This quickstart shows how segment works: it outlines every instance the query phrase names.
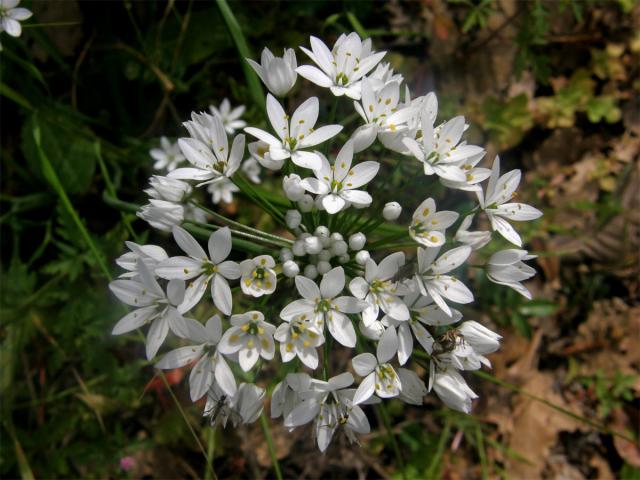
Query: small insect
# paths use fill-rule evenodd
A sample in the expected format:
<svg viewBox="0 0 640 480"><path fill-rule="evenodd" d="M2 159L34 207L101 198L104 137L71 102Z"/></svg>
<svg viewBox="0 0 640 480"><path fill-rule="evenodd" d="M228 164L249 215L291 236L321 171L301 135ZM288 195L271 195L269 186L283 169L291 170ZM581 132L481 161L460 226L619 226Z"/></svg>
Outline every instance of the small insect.
<svg viewBox="0 0 640 480"><path fill-rule="evenodd" d="M342 411L340 415L338 418L338 423L342 426L344 426L348 421L349 417L349 413L347 412L342 413Z"/></svg>
<svg viewBox="0 0 640 480"><path fill-rule="evenodd" d="M457 329L450 329L437 339L442 351L447 352L454 350L456 346L458 335Z"/></svg>
<svg viewBox="0 0 640 480"><path fill-rule="evenodd" d="M218 417L224 406L227 396L223 394L215 403L212 408L208 411L204 412L204 416L210 416L210 426L214 426Z"/></svg>

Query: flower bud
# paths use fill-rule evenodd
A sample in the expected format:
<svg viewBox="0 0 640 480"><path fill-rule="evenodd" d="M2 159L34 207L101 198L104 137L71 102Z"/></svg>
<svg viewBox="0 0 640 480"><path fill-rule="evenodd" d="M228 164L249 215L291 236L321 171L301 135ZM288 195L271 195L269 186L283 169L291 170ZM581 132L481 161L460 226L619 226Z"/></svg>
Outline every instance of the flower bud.
<svg viewBox="0 0 640 480"><path fill-rule="evenodd" d="M313 255L317 255L322 249L322 245L319 238L314 236L310 236L304 240L305 250L307 254Z"/></svg>
<svg viewBox="0 0 640 480"><path fill-rule="evenodd" d="M320 225L315 230L314 234L319 237L325 238L329 238L330 234L329 230L326 226Z"/></svg>
<svg viewBox="0 0 640 480"><path fill-rule="evenodd" d="M333 242L342 241L343 239L343 235L338 232L333 232L330 237Z"/></svg>
<svg viewBox="0 0 640 480"><path fill-rule="evenodd" d="M300 223L301 223L302 217L301 213L297 210L287 210L285 217L285 221L289 229L293 230L299 227Z"/></svg>
<svg viewBox="0 0 640 480"><path fill-rule="evenodd" d="M292 251L295 256L304 256L306 253L305 244L304 240L298 240L296 241L295 241L292 247Z"/></svg>
<svg viewBox="0 0 640 480"><path fill-rule="evenodd" d="M151 188L145 190L146 193L152 198L178 203L183 202L187 196L191 194L192 188L190 184L181 180L168 177L154 175L149 180Z"/></svg>
<svg viewBox="0 0 640 480"><path fill-rule="evenodd" d="M327 261L322 260L318 262L316 266L318 273L322 275L330 271L332 267L330 263Z"/></svg>
<svg viewBox="0 0 640 480"><path fill-rule="evenodd" d="M342 254L344 255L340 255L338 258L339 263L344 264L350 261L351 256L350 258L349 254Z"/></svg>
<svg viewBox="0 0 640 480"><path fill-rule="evenodd" d="M400 216L402 209L401 205L397 202L390 202L386 203L383 209L383 218L388 221L394 221Z"/></svg>
<svg viewBox="0 0 640 480"><path fill-rule="evenodd" d="M359 232L358 233L352 234L349 238L349 248L352 250L356 251L361 250L364 246L366 242L366 237L363 233Z"/></svg>
<svg viewBox="0 0 640 480"><path fill-rule="evenodd" d="M370 256L369 252L365 250L360 250L356 255L356 261L359 265L364 266L369 258L370 258Z"/></svg>
<svg viewBox="0 0 640 480"><path fill-rule="evenodd" d="M251 59L247 59L248 62L258 75L265 85L275 96L282 97L286 95L295 84L297 77L296 69L297 65L294 49L285 49L283 57L275 57L267 47L262 52L261 59L261 65Z"/></svg>
<svg viewBox="0 0 640 480"><path fill-rule="evenodd" d="M286 277L291 278L292 278L299 274L300 270L300 269L297 263L292 260L288 260L283 263L282 267L283 273Z"/></svg>
<svg viewBox="0 0 640 480"><path fill-rule="evenodd" d="M298 206L300 211L305 213L309 212L313 209L314 203L313 199L310 195L306 194L305 194L299 199L298 204Z"/></svg>
<svg viewBox="0 0 640 480"><path fill-rule="evenodd" d="M286 196L289 200L294 201L300 201L305 194L304 188L300 185L301 179L297 174L291 174L283 177L283 189Z"/></svg>
<svg viewBox="0 0 640 480"><path fill-rule="evenodd" d="M339 256L347 253L348 249L348 246L346 242L342 240L333 243L332 248L331 246L331 251L334 255Z"/></svg>
<svg viewBox="0 0 640 480"><path fill-rule="evenodd" d="M313 280L314 279L318 276L318 272L316 267L313 265L307 265L304 270L304 276L308 278Z"/></svg>
<svg viewBox="0 0 640 480"><path fill-rule="evenodd" d="M482 355L492 353L499 349L500 344L499 341L502 337L496 333L492 331L475 321L470 320L462 323L462 324L459 328L459 332L463 337L466 343L470 345L476 352Z"/></svg>
<svg viewBox="0 0 640 480"><path fill-rule="evenodd" d="M332 257L333 256L331 252L329 250L323 249L318 255L318 259L322 261L329 261Z"/></svg>
<svg viewBox="0 0 640 480"><path fill-rule="evenodd" d="M292 260L294 256L290 248L282 248L280 251L280 259L283 263L289 260Z"/></svg>

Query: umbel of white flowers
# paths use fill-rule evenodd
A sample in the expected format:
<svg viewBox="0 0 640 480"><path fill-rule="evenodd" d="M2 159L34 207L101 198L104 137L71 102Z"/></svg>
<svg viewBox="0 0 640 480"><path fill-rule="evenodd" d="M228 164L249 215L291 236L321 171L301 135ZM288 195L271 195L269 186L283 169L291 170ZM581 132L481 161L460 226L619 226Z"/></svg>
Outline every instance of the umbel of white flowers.
<svg viewBox="0 0 640 480"><path fill-rule="evenodd" d="M499 349L500 336L474 320L464 318L464 307L476 298L465 268L471 257L475 267L485 268L488 280L532 298L524 284L536 271L523 262L536 258L522 248L523 241L511 222L535 220L542 212L514 200L521 176L519 169L501 174L498 156L490 168L479 166L486 151L463 140L467 125L463 116L438 121L438 102L434 92L412 98L403 78L381 61L386 52L375 52L371 41L352 33L340 36L331 48L312 36L309 49L300 47L311 63L299 66L294 50L286 48L281 58L264 49L260 63L248 60L269 91L266 102L267 122L256 127L243 121L244 106L233 108L227 98L208 112L194 112L184 124L188 135L173 142L163 137L151 153L156 171L145 191L151 200L137 214L158 230L171 232L177 246L170 253L158 246L127 242L128 251L115 261L125 272L109 286L118 299L134 308L114 326L115 336L146 328L146 355L153 360L169 338L173 347L155 363L159 369L190 368L189 388L192 401L207 397L203 414L214 425L251 423L261 415L269 380L259 374L265 362L288 363L288 374L278 376L271 398L271 417L282 417L285 428L294 429L310 423L319 449L324 452L339 431L352 443L370 430L368 406L392 398L417 406L431 390L449 407L469 414L476 395L466 383L463 372L492 366L486 356ZM446 192L461 190L476 207L465 213L440 209L426 188L408 210L414 212L408 222L401 220L402 206L391 198L381 198L384 192L375 181L382 165L361 153L370 148L385 149L384 158L415 166L415 173L441 183ZM289 239L254 227L264 221L244 225L202 207L201 194L205 185L214 203L231 201L240 190L256 204L246 214L263 210L289 231ZM303 95L305 84L297 84L300 76L341 100L361 123L346 131L344 118L320 119L320 98L311 96L287 111L280 100L294 90ZM262 167L283 177L271 185L282 187L282 195L275 205L256 188ZM194 225L211 231L205 249L188 229ZM248 240L266 251L255 256L242 255ZM484 217L491 230L473 229L474 221ZM499 248L506 239L518 248ZM245 134L253 136L245 153ZM453 203L445 197L437 200L440 205ZM212 215L217 224L206 223Z"/></svg>

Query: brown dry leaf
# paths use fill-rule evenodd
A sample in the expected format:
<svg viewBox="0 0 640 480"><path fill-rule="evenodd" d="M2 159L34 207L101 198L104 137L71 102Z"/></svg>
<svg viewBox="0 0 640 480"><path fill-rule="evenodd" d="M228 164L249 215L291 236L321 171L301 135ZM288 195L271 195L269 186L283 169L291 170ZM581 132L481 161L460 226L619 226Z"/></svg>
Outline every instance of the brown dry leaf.
<svg viewBox="0 0 640 480"><path fill-rule="evenodd" d="M633 466L636 468L640 468L640 447L638 444L614 435L613 439L615 447L618 453L628 464ZM631 421L623 409L617 408L612 413L613 421L609 427L617 431L626 431L628 432L631 425Z"/></svg>

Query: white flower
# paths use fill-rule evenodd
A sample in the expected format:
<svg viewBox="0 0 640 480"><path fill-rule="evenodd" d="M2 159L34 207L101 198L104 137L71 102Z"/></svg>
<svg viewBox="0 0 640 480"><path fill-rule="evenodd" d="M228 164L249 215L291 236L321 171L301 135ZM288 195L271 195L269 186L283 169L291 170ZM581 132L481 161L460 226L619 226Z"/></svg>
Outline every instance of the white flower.
<svg viewBox="0 0 640 480"><path fill-rule="evenodd" d="M225 428L228 419L231 418L234 427L243 424L249 424L255 422L261 414L264 407L263 402L266 393L264 389L253 384L241 383L233 397L228 396L215 382L209 390L203 416L210 418L211 427L216 428L220 423Z"/></svg>
<svg viewBox="0 0 640 480"><path fill-rule="evenodd" d="M535 269L523 263L523 260L528 260L536 258L535 254L530 256L526 250L512 249L506 249L498 252L492 255L488 262L487 276L492 282L508 286L527 298L532 299L531 293L519 282L532 278L536 273Z"/></svg>
<svg viewBox="0 0 640 480"><path fill-rule="evenodd" d="M365 377L356 391L352 402L357 405L369 399L374 393L381 398L388 398L398 396L402 388L398 375L392 366L388 363L395 354L397 350L398 338L395 329L390 328L383 333L377 345L376 356L369 353L365 353L358 355L352 359L352 364L355 372L360 376Z"/></svg>
<svg viewBox="0 0 640 480"><path fill-rule="evenodd" d="M296 276L295 280L298 291L303 298L292 302L281 311L280 315L282 319L289 320L300 315L306 315L311 319L313 324L323 329L326 324L331 334L341 345L352 348L356 345L356 334L350 319L346 314L360 313L367 304L350 296L337 296L343 291L345 284L345 275L342 267L337 267L323 275L319 289L315 282L303 276Z"/></svg>
<svg viewBox="0 0 640 480"><path fill-rule="evenodd" d="M311 377L305 373L289 373L282 382L279 382L273 389L271 400L271 418L277 418L281 416L286 418L291 412L301 401L300 394L309 390L311 385Z"/></svg>
<svg viewBox="0 0 640 480"><path fill-rule="evenodd" d="M322 87L329 88L335 96L345 95L355 100L359 100L361 95L361 79L375 67L387 52L372 53L370 38L363 41L354 31L348 35L342 34L335 43L332 52L320 39L310 36L311 51L301 46L300 48L319 68L309 65L300 66L296 70L301 76Z"/></svg>
<svg viewBox="0 0 640 480"><path fill-rule="evenodd" d="M142 206L140 210L135 213L138 217L148 222L153 227L159 230L166 231L170 231L173 227L181 224L185 217L185 211L183 206L170 201L155 199L150 199L149 204Z"/></svg>
<svg viewBox="0 0 640 480"><path fill-rule="evenodd" d="M465 181L454 181L441 177L440 181L443 185L453 189L478 192L482 190L482 188L479 184L491 175L491 170L487 168L476 167L477 164L483 159L486 152L483 150L477 154L469 157L458 164L458 165L465 174Z"/></svg>
<svg viewBox="0 0 640 480"><path fill-rule="evenodd" d="M456 182L465 182L467 178L465 172L460 168L460 164L475 156L483 154L484 150L480 147L463 143L459 144L466 127L464 116L457 116L434 129L434 124L437 114L437 102L435 95L424 99L420 118L422 135L421 142L409 137L405 138L403 142L413 156L423 163L425 176L435 174L444 179Z"/></svg>
<svg viewBox="0 0 640 480"><path fill-rule="evenodd" d="M409 309L398 295L405 293L393 279L400 267L405 264L404 252L397 252L389 255L378 264L372 259L368 259L365 266L365 278L359 277L352 279L349 285L349 289L356 298L363 300L368 304L361 314L365 326L371 325L378 317L380 309L398 320L409 320Z"/></svg>
<svg viewBox="0 0 640 480"><path fill-rule="evenodd" d="M196 362L191 371L189 379L191 401L195 402L205 395L215 381L222 391L231 398L236 392L236 383L232 372L223 357L215 348L221 338L222 332L221 318L217 315L213 315L207 322L205 326L193 319L186 319L187 327L187 338L196 344L178 348L167 353L154 367L161 369L171 369L180 368L191 363Z"/></svg>
<svg viewBox="0 0 640 480"><path fill-rule="evenodd" d="M329 445L334 434L338 427L342 426L350 442L357 442L355 433L367 434L370 430L370 425L366 416L360 407L352 402L355 390L348 388L354 381L353 376L347 372L330 378L328 382L312 379L306 392L299 389L298 394L302 399L285 417L284 424L288 429L303 425L314 420L314 431L319 449L324 452Z"/></svg>
<svg viewBox="0 0 640 480"><path fill-rule="evenodd" d="M243 314L232 315L230 320L231 326L224 334L218 346L218 350L225 355L230 355L237 354L239 363L243 371L249 371L256 363L260 357L266 360L273 359L275 351L275 346L273 337L276 327L271 324L264 321L264 315L258 311L250 311Z"/></svg>
<svg viewBox="0 0 640 480"><path fill-rule="evenodd" d="M154 245L139 245L130 241L126 241L125 244L130 251L120 256L116 261L117 265L127 271L118 277L123 278L138 279L138 261L142 261L152 275L155 275L155 268L160 262L168 258L166 251L161 247Z"/></svg>
<svg viewBox="0 0 640 480"><path fill-rule="evenodd" d="M254 258L245 260L240 263L241 277L240 284L243 292L254 297L259 297L266 294L270 294L275 291L277 279L274 269L275 265L274 259L268 255L262 255Z"/></svg>
<svg viewBox="0 0 640 480"><path fill-rule="evenodd" d="M297 65L295 53L293 49L285 49L282 57L275 57L268 48L264 47L261 56L261 65L251 59L246 59L251 66L263 82L270 92L279 97L285 96L295 84L297 77L296 69Z"/></svg>
<svg viewBox="0 0 640 480"><path fill-rule="evenodd" d="M258 128L250 127L245 128L246 132L263 141L269 145L270 158L277 161L291 158L294 164L304 168L316 169L320 167L320 158L316 153L304 150L319 144L335 136L344 128L340 125L330 125L314 129L319 113L319 104L317 96L307 99L303 104L299 106L291 117L287 115L278 101L272 95L268 94L266 103L268 116L271 124L278 137Z"/></svg>
<svg viewBox="0 0 640 480"><path fill-rule="evenodd" d="M244 128L247 124L246 122L240 119L245 110L245 106L243 105L236 107L232 109L228 99L224 98L218 109L212 105L209 107L212 114L219 118L228 134L233 135L235 131Z"/></svg>
<svg viewBox="0 0 640 480"><path fill-rule="evenodd" d="M244 152L245 142L245 136L241 134L234 138L231 150L229 150L227 134L219 118L214 116L209 116L211 121L209 143L197 138L182 138L178 140L181 151L193 167L179 168L169 173L169 177L173 178L200 181L201 185L215 180L221 177L232 177L240 166Z"/></svg>
<svg viewBox="0 0 640 480"><path fill-rule="evenodd" d="M146 339L146 353L147 359L153 358L164 341L169 330L179 336L184 338L188 333L185 320L176 307L182 302L185 292L184 282L177 280L169 281L166 293L160 286L143 261L139 260L137 267L139 275L139 281L124 279L115 280L110 283L109 287L119 300L128 305L137 308L121 318L112 330L112 335L120 335L134 330L148 323L151 324Z"/></svg>
<svg viewBox="0 0 640 480"><path fill-rule="evenodd" d="M492 353L498 350L500 343L499 341L502 337L498 334L494 332L475 321L471 320L462 323L458 329L458 333L463 337L464 341L468 344L478 353L482 355Z"/></svg>
<svg viewBox="0 0 640 480"><path fill-rule="evenodd" d="M149 180L151 188L143 190L152 198L177 203L183 203L192 191L191 185L181 180L162 176L154 175Z"/></svg>
<svg viewBox="0 0 640 480"><path fill-rule="evenodd" d="M447 315L452 316L452 309L445 303L444 298L454 302L464 304L472 302L474 298L470 290L460 281L456 277L445 274L458 267L464 263L471 253L471 248L467 246L461 246L445 252L436 259L441 247L430 248L424 249L418 246L418 272L415 277L421 293L425 296L429 295Z"/></svg>
<svg viewBox="0 0 640 480"><path fill-rule="evenodd" d="M490 219L493 230L499 232L505 239L518 246L522 246L522 241L519 235L506 219L518 221L525 221L534 220L542 216L542 212L529 205L520 203L508 203L515 195L515 191L519 184L521 176L520 170L513 170L500 177L500 161L497 155L493 164L491 176L485 193L477 192L480 205Z"/></svg>
<svg viewBox="0 0 640 480"><path fill-rule="evenodd" d="M281 169L284 163L285 159L277 160L273 160L269 152L269 144L263 141L260 140L249 143L248 148L250 154L259 164L267 169L276 171Z"/></svg>
<svg viewBox="0 0 640 480"><path fill-rule="evenodd" d="M248 157L243 163L241 169L250 181L256 184L261 184L260 172L261 174L261 167L259 162L253 157Z"/></svg>
<svg viewBox="0 0 640 480"><path fill-rule="evenodd" d="M297 210L288 210L285 215L285 222L290 230L294 230L299 227L302 220L302 214Z"/></svg>
<svg viewBox="0 0 640 480"><path fill-rule="evenodd" d="M204 294L210 281L211 283L211 293L215 306L226 315L230 315L232 307L232 294L226 279L237 279L240 275L240 269L238 263L231 261L225 261L231 250L231 233L227 226L211 234L208 243L209 257L195 239L185 230L179 227L174 227L173 232L174 237L179 246L188 256L172 257L160 263L156 269L156 274L162 278L173 279L192 280L189 284L183 301L178 308L181 312L187 311L197 304Z"/></svg>
<svg viewBox="0 0 640 480"><path fill-rule="evenodd" d="M29 19L32 15L31 11L25 8L16 8L20 1L21 0L0 0L0 32L5 31L12 37L19 37L21 34L22 28L19 22Z"/></svg>
<svg viewBox="0 0 640 480"><path fill-rule="evenodd" d="M380 91L375 91L370 81L365 78L362 82L362 103L354 102L354 108L366 123L355 131L352 137L355 151L359 152L369 147L374 141L378 137L385 146L394 150L403 150L402 137L408 133L407 121L415 114L412 107L400 107L399 102L399 84L394 82L387 84Z"/></svg>
<svg viewBox="0 0 640 480"><path fill-rule="evenodd" d="M233 194L238 192L239 188L227 177L219 177L211 182L207 187L207 191L211 194L212 203L217 204L221 202L228 204L233 202Z"/></svg>
<svg viewBox="0 0 640 480"><path fill-rule="evenodd" d="M403 368L399 368L397 372L403 389L400 391L399 398L406 403L419 406L423 404L423 398L427 395L428 391L426 386L424 383L414 371Z"/></svg>
<svg viewBox="0 0 640 480"><path fill-rule="evenodd" d="M304 313L287 320L285 318L284 323L279 325L275 333L274 337L280 344L280 351L283 362L288 362L292 360L297 356L308 368L315 369L318 365L318 355L316 348L324 343L324 337L320 328L316 325L312 323L312 319Z"/></svg>
<svg viewBox="0 0 640 480"><path fill-rule="evenodd" d="M149 153L155 161L153 168L157 170L165 169L170 172L176 168L178 164L186 160L177 143L178 142L172 143L167 137L163 136L160 139L160 148L151 149Z"/></svg>
<svg viewBox="0 0 640 480"><path fill-rule="evenodd" d="M430 390L432 385L434 390L438 396L446 405L455 410L469 414L471 410L472 401L478 397L468 386L464 379L457 370L451 367L447 367L443 369L437 367L431 371L430 380ZM431 365L435 365L432 361Z"/></svg>
<svg viewBox="0 0 640 480"><path fill-rule="evenodd" d="M321 201L323 206L329 214L334 214L342 210L349 204L368 206L372 201L372 197L366 191L357 189L373 179L379 170L380 164L374 161L367 161L357 164L352 169L353 151L353 141L348 141L342 148L336 158L334 165L330 165L325 156L317 152L321 162L319 168L313 170L316 178L307 178L301 181L301 186L310 192L321 196Z"/></svg>
<svg viewBox="0 0 640 480"><path fill-rule="evenodd" d="M421 203L413 214L412 222L409 228L410 236L417 242L426 247L436 247L445 244L445 230L453 224L458 219L459 215L457 212L449 211L444 211L436 212L436 206L435 202L432 198L428 198Z"/></svg>
<svg viewBox="0 0 640 480"><path fill-rule="evenodd" d="M464 218L453 239L470 246L473 250L477 250L488 244L491 239L491 231L468 231L471 225L475 214L471 214Z"/></svg>
<svg viewBox="0 0 640 480"><path fill-rule="evenodd" d="M387 85L391 83L396 83L400 85L404 80L402 75L394 72L389 62L382 62L377 65L377 68L366 77L372 85L374 91L379 91Z"/></svg>
<svg viewBox="0 0 640 480"><path fill-rule="evenodd" d="M401 205L397 202L387 202L384 207L382 213L383 217L386 221L395 221L400 215L402 211Z"/></svg>

